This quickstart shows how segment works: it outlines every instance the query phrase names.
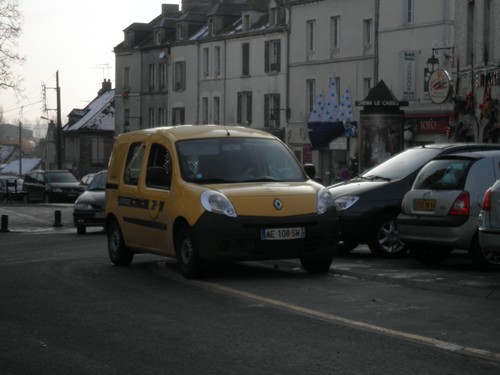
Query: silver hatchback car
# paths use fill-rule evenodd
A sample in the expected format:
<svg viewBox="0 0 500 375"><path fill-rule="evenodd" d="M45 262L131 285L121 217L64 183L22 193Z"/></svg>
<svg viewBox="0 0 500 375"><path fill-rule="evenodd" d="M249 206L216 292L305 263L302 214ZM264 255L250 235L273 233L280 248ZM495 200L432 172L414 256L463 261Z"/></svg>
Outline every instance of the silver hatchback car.
<svg viewBox="0 0 500 375"><path fill-rule="evenodd" d="M479 218L479 242L484 252L490 252L492 256L500 257L500 180L497 180L492 187L487 190L484 198L481 212Z"/></svg>
<svg viewBox="0 0 500 375"><path fill-rule="evenodd" d="M480 248L478 237L478 217L481 209L484 193L500 176L500 151L476 151L439 157L427 163L418 174L411 190L403 197L401 213L397 219L397 223L400 239L407 244L410 251L418 261L427 264L438 264L444 261L454 249L468 250L471 260L481 268L500 269L500 256L494 256L489 252Z"/></svg>

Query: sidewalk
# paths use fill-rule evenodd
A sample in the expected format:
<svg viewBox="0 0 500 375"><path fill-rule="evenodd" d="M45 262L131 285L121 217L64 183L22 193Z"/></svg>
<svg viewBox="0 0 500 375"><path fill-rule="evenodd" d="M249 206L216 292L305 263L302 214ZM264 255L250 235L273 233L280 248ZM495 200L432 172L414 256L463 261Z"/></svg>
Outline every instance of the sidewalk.
<svg viewBox="0 0 500 375"><path fill-rule="evenodd" d="M43 204L3 203L0 204L1 226L0 230L4 232L6 228L8 232L35 232L56 230L69 229L75 230L73 223L73 204Z"/></svg>

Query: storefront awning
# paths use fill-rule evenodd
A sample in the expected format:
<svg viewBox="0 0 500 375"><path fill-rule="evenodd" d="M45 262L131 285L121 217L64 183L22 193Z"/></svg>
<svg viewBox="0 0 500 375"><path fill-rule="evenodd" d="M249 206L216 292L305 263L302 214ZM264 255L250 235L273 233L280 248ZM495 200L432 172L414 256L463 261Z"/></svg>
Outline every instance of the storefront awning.
<svg viewBox="0 0 500 375"><path fill-rule="evenodd" d="M328 147L329 143L336 138L343 136L345 136L346 129L343 121L337 122L308 122L308 132L311 145L312 149L317 149L325 147Z"/></svg>

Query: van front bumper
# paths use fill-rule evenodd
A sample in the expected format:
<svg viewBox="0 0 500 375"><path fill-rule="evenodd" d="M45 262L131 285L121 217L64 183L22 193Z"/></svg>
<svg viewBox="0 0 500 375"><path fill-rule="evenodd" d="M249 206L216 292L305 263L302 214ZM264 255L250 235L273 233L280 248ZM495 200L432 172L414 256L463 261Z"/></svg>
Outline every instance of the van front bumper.
<svg viewBox="0 0 500 375"><path fill-rule="evenodd" d="M232 218L222 215L205 212L192 228L193 239L198 247L200 255L204 260L257 260L295 258L306 256L312 257L333 254L337 246L339 233L338 226L338 220L335 210L322 215L308 215L289 217L242 217ZM298 239L274 240L261 240L261 230L274 228L305 228L305 237Z"/></svg>

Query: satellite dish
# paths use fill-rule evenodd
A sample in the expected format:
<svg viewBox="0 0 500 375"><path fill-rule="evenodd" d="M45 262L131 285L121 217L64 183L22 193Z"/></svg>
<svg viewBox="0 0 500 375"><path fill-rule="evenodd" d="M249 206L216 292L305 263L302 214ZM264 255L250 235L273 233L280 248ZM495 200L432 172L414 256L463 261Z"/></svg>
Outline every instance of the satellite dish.
<svg viewBox="0 0 500 375"><path fill-rule="evenodd" d="M166 54L163 50L161 53L160 51L159 57L160 59L164 59L166 56Z"/></svg>

